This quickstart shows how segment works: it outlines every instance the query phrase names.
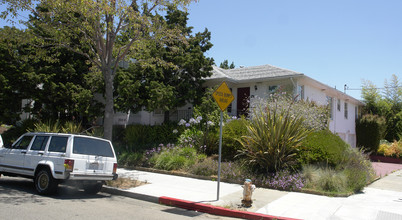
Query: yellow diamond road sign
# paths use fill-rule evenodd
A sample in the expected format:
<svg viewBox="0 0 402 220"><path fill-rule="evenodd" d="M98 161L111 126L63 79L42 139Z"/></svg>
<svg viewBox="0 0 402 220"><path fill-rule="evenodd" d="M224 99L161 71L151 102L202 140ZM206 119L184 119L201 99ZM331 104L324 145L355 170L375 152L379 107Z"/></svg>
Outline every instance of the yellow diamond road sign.
<svg viewBox="0 0 402 220"><path fill-rule="evenodd" d="M222 111L224 111L230 104L234 99L234 97L232 93L228 87L226 83L227 82L222 82L222 84L214 91L213 96L213 97Z"/></svg>

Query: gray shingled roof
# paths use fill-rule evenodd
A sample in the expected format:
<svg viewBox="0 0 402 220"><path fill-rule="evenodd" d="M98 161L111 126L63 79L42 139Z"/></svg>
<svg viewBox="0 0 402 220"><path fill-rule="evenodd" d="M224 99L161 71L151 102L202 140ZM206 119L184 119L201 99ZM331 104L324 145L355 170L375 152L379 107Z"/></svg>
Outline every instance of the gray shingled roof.
<svg viewBox="0 0 402 220"><path fill-rule="evenodd" d="M240 82L243 81L252 81L265 79L270 78L277 78L297 76L303 76L303 74L298 72L276 67L271 65L263 65L259 66L246 67L233 69L224 69L214 66L212 71L213 75L207 79L224 79L236 81Z"/></svg>

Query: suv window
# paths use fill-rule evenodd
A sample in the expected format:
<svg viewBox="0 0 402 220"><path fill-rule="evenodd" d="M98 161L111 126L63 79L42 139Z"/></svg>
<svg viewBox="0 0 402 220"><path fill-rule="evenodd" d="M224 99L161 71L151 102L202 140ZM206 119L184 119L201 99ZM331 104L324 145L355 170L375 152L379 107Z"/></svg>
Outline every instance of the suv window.
<svg viewBox="0 0 402 220"><path fill-rule="evenodd" d="M48 136L36 136L36 137L31 147L31 151L32 150L44 151L45 148L49 138Z"/></svg>
<svg viewBox="0 0 402 220"><path fill-rule="evenodd" d="M23 136L14 146L13 144L13 148L18 149L27 149L33 137L34 136Z"/></svg>
<svg viewBox="0 0 402 220"><path fill-rule="evenodd" d="M68 139L68 137L65 137L53 136L50 141L49 147L48 150L50 152L65 152L66 150L67 143Z"/></svg>
<svg viewBox="0 0 402 220"><path fill-rule="evenodd" d="M110 143L107 141L96 139L80 137L74 137L73 152L73 153L78 154L93 155L97 156L114 157L113 151L112 151Z"/></svg>

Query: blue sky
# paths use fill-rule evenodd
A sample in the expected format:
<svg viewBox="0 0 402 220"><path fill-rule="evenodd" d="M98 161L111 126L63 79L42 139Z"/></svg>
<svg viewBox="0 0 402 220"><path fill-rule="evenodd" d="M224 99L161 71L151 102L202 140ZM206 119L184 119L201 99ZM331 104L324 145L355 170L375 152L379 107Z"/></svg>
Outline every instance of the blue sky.
<svg viewBox="0 0 402 220"><path fill-rule="evenodd" d="M242 0L201 0L196 3L192 3L189 9L189 25L194 27L194 32L203 31L206 27L211 33L214 46L206 55L214 58L217 65L224 60L234 61L236 68L240 65L251 66L268 64L302 73L332 87L343 91L345 83L350 89L361 88L363 79L372 81L377 87L384 87L384 79L390 80L393 73L402 81L402 1L398 0L340 0L334 1L312 0ZM347 90L346 93L360 100L360 90Z"/></svg>
<svg viewBox="0 0 402 220"><path fill-rule="evenodd" d="M211 32L213 47L206 55L213 58L218 66L225 58L239 66L252 66L269 64L303 73L325 84L343 91L345 83L350 89L361 88L363 79L372 81L377 87L383 87L385 79L391 80L392 73L396 75L402 82L402 0L340 0L334 1L314 0L201 0L190 5L189 12L189 25L194 27L194 32L203 31L206 27ZM360 99L360 90L347 90L347 94ZM0 27L7 25L4 21L0 19ZM0 10L5 8L0 4Z"/></svg>

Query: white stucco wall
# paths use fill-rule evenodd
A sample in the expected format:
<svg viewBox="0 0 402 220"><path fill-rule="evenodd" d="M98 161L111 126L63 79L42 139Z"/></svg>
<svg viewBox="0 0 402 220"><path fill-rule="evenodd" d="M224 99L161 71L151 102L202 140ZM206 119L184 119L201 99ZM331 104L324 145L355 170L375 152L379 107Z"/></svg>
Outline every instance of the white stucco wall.
<svg viewBox="0 0 402 220"><path fill-rule="evenodd" d="M357 146L356 145L356 138L355 127L356 113L355 108L357 105L351 102L340 93L342 92L335 93L331 91L324 89L317 88L311 85L307 84L303 84L304 88L305 95L305 99L316 102L318 104L327 105L328 101L328 97L332 97L332 117L329 122L329 129L334 133L339 135L342 139L353 147ZM345 102L347 103L348 116L349 117L345 118ZM340 110L337 109L338 100L340 100Z"/></svg>
<svg viewBox="0 0 402 220"><path fill-rule="evenodd" d="M325 105L327 104L327 100L325 92L320 89L315 88L308 85L304 85L304 94L305 100L313 101L319 105Z"/></svg>
<svg viewBox="0 0 402 220"><path fill-rule="evenodd" d="M333 117L330 121L329 125L329 129L333 132L338 134L345 142L349 143L352 147L356 147L356 134L355 130L356 112L356 105L344 99L333 97ZM347 106L348 114L348 118L345 118L345 102L348 103ZM337 105L340 100L340 110L338 110Z"/></svg>

